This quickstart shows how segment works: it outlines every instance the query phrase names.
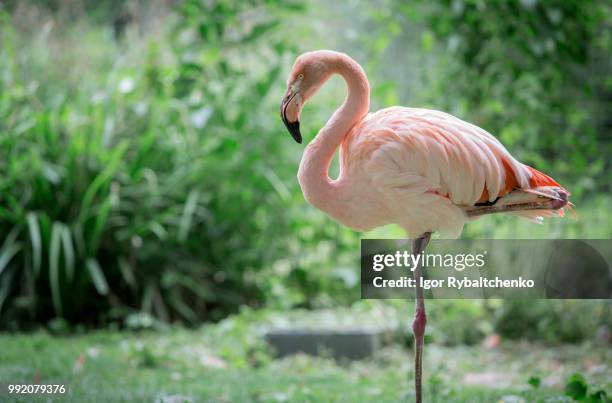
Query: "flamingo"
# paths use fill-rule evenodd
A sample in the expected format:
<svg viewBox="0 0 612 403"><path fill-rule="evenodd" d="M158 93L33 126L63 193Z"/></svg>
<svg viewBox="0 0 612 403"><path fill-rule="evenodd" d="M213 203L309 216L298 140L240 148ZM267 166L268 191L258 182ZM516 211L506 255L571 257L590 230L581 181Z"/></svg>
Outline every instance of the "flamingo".
<svg viewBox="0 0 612 403"><path fill-rule="evenodd" d="M289 74L286 93L280 107L281 118L295 141L302 143L300 128L300 114L303 106L333 74L338 74L345 80L348 93L344 102L304 150L297 177L305 199L312 205L343 225L357 231L368 231L377 227L393 223L403 228L412 241L412 253L417 255L424 251L434 231L449 237L459 237L465 223L487 214L508 213L539 222L545 217L563 216L569 201L569 192L550 177L516 160L495 137L483 129L444 112L435 110L395 106L369 113L369 83L363 68L348 55L330 50L306 52L297 58ZM415 289L415 311L412 326L415 346L414 371L416 402L422 402L422 365L423 343L427 319L420 280L422 268L418 265L413 273L417 285ZM340 172L335 180L327 174L336 149L340 149Z"/></svg>

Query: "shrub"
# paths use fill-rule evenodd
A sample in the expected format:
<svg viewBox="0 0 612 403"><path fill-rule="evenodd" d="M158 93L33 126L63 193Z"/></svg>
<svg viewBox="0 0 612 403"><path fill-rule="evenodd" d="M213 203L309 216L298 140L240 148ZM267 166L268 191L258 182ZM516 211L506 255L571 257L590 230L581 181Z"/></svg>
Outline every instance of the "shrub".
<svg viewBox="0 0 612 403"><path fill-rule="evenodd" d="M194 322L204 319L218 319L243 304L258 306L268 297L277 305L305 305L348 295L333 271L324 271L321 264L334 251L342 248L342 239L320 244L318 238L334 239L338 228L322 218L294 214L305 205L295 184L296 156L285 149L289 141L276 114L282 91L281 64L288 49L277 30L281 13L298 7L291 2L187 1L178 8L170 29L132 51L136 58L120 57L119 48L97 40L117 57L110 71L99 71L95 82L76 87L46 80L44 74L54 77L51 55L42 58L33 47L18 52L20 40L8 23L4 24L0 54L0 127L2 131L0 169L0 236L4 241L0 250L0 311L2 325L14 327L21 318L44 321L57 316L93 324L125 318L132 311L142 311L167 321L176 319ZM307 245L314 253L300 257L300 248Z"/></svg>

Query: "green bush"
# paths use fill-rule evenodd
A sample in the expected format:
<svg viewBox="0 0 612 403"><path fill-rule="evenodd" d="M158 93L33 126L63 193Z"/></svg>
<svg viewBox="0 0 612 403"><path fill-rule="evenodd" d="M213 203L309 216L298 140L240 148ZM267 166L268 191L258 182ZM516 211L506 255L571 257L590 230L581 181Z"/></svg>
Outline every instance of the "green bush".
<svg viewBox="0 0 612 403"><path fill-rule="evenodd" d="M45 321L56 316L92 324L121 319L133 311L144 311L166 321L177 319L194 322L204 319L219 319L243 304L256 306L267 300L278 306L308 305L347 297L347 289L334 271L324 271L324 263L348 238L337 236L338 228L321 217L298 214L305 204L295 185L296 155L286 149L291 143L277 116L277 103L283 93L281 67L289 50L278 30L282 14L297 8L292 2L187 1L178 8L170 29L133 50L138 59L118 58L109 71L100 70L95 82L69 84L74 76L55 81L65 66L52 67L51 56L31 47L25 53L19 50L20 39L8 22L4 24L0 49L0 121L2 157L0 163L0 310L2 325L14 327L19 320ZM121 49L105 43L110 59L121 54ZM56 35L76 35L73 31ZM250 24L239 23L247 17Z"/></svg>
<svg viewBox="0 0 612 403"><path fill-rule="evenodd" d="M598 326L610 320L609 315L610 304L606 301L538 300L510 300L503 303L493 316L496 331L506 338L515 339L522 338L532 340L541 340L549 342L577 342L594 337Z"/></svg>

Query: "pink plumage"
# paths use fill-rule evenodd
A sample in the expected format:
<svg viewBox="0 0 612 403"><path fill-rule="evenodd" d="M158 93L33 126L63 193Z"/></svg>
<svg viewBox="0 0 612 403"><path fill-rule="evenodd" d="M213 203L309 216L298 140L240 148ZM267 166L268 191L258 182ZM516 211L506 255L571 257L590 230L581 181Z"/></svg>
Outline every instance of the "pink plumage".
<svg viewBox="0 0 612 403"><path fill-rule="evenodd" d="M296 125L299 134L299 115L304 102L313 95L332 74L340 74L347 82L348 98L305 150L298 176L303 192L309 202L349 228L364 231L391 223L399 224L412 239L426 232L439 232L448 237L458 237L466 222L484 214L504 212L539 221L544 217L562 214L570 194L549 177L517 161L496 138L483 129L443 112L427 109L391 107L369 114L369 85L364 72L354 60L343 54L330 51L315 51L300 56L293 67L288 84L288 92L281 110L285 123ZM338 147L341 151L340 176L333 180L328 177L328 167Z"/></svg>

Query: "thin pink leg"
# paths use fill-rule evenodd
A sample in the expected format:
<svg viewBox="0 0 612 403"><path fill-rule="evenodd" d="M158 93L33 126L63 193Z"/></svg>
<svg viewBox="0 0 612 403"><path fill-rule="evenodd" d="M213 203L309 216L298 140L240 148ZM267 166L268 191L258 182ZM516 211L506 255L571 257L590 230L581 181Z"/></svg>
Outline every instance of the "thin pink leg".
<svg viewBox="0 0 612 403"><path fill-rule="evenodd" d="M427 319L426 314L422 288L420 284L422 272L420 263L415 269L413 273L413 277L416 282L416 286L415 290L416 298L415 313L412 326L415 342L415 380L416 402L422 403L422 360L424 337ZM412 255L418 255L424 251L431 237L431 232L426 232L420 237L414 240L412 246Z"/></svg>

